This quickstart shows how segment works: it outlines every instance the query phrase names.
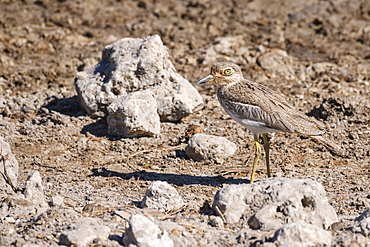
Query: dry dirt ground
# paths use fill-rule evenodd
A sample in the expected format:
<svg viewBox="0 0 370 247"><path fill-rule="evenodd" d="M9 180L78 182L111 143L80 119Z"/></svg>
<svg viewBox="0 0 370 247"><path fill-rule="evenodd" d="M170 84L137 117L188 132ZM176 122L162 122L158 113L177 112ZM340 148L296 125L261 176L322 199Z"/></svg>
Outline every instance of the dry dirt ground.
<svg viewBox="0 0 370 247"><path fill-rule="evenodd" d="M271 136L272 172L277 176L314 179L324 185L330 202L341 219L352 219L370 206L370 129L370 2L366 0L321 1L317 0L261 1L214 1L202 0L180 1L175 0L109 1L80 1L58 0L24 1L0 0L0 134L10 145L20 165L20 182L33 170L41 172L47 198L57 194L63 197L64 204L80 214L102 218L109 217L113 211L136 207L143 197L149 184L157 180L164 180L176 187L186 203L186 207L171 218L203 218L199 211L206 201L212 201L216 190L230 184L248 183L254 151L252 136L223 112L216 99L212 85L198 86L195 81L209 73L210 66L217 60L231 60L241 66L246 77L260 82L281 93L300 110L325 122L333 140L348 151L348 157L333 156L325 147L306 138L280 133ZM76 73L99 62L103 46L125 37L145 37L158 33L168 49L176 69L196 87L204 98L205 103L198 111L176 123L162 123L160 136L126 139L109 136L105 119L92 119L80 108L74 87L74 78ZM224 136L239 146L237 153L222 165L207 161L197 163L187 158L184 151L184 134L190 124L198 124L205 133ZM265 68L258 59L260 55L275 48L286 51L290 59L287 63L294 69L287 74ZM48 233L41 225L35 228L18 226L17 230L25 239L36 236L47 244L58 238L58 232ZM307 77L307 69L320 62L327 62L337 66ZM266 177L264 165L262 161L258 167L257 180ZM69 222L68 215L59 215L61 222ZM121 228L116 229L117 236L124 232L124 219ZM231 39L231 45L224 47L225 36ZM87 212L82 209L90 204L96 208Z"/></svg>

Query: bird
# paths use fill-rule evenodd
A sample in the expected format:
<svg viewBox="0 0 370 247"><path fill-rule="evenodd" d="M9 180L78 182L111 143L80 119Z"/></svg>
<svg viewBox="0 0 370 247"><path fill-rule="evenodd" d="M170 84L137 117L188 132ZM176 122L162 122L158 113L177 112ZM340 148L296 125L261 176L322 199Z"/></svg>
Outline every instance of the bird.
<svg viewBox="0 0 370 247"><path fill-rule="evenodd" d="M270 148L267 134L273 132L279 132L294 133L311 138L323 144L336 153L342 153L341 147L329 139L323 136L326 131L323 123L313 118L309 117L302 112L296 109L286 101L284 97L271 89L265 86L249 80L245 79L240 68L237 64L230 62L217 62L211 68L211 73L198 81L197 84L202 84L207 82L211 82L217 85L216 95L220 104L227 113L238 123L246 128L253 134L255 146L255 153L251 175L250 183L254 183L256 170L261 152L261 143L265 151L265 156L267 171L267 176L271 178L270 159Z"/></svg>

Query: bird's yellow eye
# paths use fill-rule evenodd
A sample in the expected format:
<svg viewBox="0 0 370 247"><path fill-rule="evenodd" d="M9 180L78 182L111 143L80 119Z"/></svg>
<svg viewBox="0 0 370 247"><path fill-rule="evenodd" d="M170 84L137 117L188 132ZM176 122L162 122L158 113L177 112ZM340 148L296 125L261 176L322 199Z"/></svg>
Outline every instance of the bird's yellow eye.
<svg viewBox="0 0 370 247"><path fill-rule="evenodd" d="M230 75L232 71L230 68L229 69L225 69L223 72L224 75Z"/></svg>

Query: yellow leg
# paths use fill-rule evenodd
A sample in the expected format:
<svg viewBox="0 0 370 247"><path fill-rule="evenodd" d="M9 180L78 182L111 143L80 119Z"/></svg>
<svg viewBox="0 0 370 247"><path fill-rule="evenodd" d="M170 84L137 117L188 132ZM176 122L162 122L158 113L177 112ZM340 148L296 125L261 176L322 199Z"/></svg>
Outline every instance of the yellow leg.
<svg viewBox="0 0 370 247"><path fill-rule="evenodd" d="M251 176L250 183L253 183L254 181L255 174L259 158L261 152L261 148L259 142L259 137L258 135L254 135L254 140L256 149L255 151L255 155L252 171Z"/></svg>
<svg viewBox="0 0 370 247"><path fill-rule="evenodd" d="M269 142L268 138L266 134L262 134L263 144L265 152L266 157L266 161L267 173L268 177L271 177L270 163L269 152Z"/></svg>

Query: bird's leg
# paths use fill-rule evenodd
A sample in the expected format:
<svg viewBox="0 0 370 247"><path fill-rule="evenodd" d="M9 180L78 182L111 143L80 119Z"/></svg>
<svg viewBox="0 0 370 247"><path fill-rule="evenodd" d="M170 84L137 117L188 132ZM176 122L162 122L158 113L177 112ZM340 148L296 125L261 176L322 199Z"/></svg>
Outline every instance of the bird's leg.
<svg viewBox="0 0 370 247"><path fill-rule="evenodd" d="M254 181L254 179L258 162L261 151L261 149L259 141L259 135L254 135L254 140L256 149L255 151L255 155L252 171L251 176L250 183L253 183Z"/></svg>
<svg viewBox="0 0 370 247"><path fill-rule="evenodd" d="M269 154L269 142L267 134L262 134L263 145L264 147L266 157L266 161L267 173L268 177L271 177L270 163Z"/></svg>

